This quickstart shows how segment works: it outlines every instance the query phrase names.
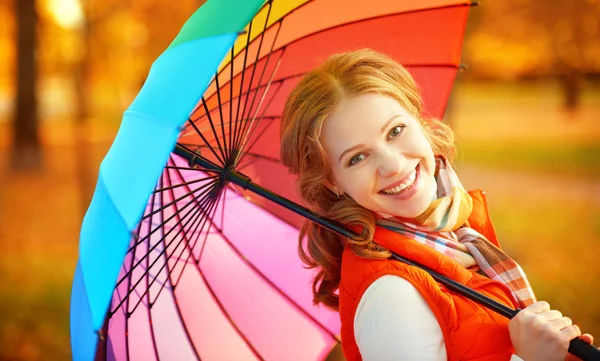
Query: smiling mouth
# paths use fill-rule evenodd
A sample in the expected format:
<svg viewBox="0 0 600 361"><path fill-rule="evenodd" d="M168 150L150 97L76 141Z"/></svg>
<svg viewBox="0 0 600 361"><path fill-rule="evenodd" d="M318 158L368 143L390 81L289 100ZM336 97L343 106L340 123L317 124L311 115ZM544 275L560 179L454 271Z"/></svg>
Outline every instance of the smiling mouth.
<svg viewBox="0 0 600 361"><path fill-rule="evenodd" d="M417 177L419 166L418 164L417 166L410 174L400 181L393 184L391 186L380 191L378 193L385 195L397 195L410 188L414 184Z"/></svg>

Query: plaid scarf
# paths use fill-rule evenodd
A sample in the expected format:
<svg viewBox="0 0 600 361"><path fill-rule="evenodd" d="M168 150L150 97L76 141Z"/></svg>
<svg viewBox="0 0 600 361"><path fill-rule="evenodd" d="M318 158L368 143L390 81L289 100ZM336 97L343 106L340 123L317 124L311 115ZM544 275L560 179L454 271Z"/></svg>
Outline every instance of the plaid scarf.
<svg viewBox="0 0 600 361"><path fill-rule="evenodd" d="M463 266L477 272L483 271L487 276L506 285L511 289L513 297L517 300L522 309L536 301L533 291L521 267L501 250L479 233L470 227L467 220L472 210L472 199L461 184L456 174L446 159L441 157L436 157L436 169L437 193L435 198L425 212L415 218L413 223L389 215L379 214L381 218L377 220L377 224L383 227L399 233L420 243L433 248L451 258Z"/></svg>

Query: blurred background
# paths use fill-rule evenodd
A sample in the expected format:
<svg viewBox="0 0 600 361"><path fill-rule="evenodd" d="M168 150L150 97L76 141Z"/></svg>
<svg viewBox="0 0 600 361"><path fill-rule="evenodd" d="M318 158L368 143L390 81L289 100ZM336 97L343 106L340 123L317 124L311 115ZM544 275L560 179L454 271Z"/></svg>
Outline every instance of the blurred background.
<svg viewBox="0 0 600 361"><path fill-rule="evenodd" d="M152 62L161 54L202 0L0 0L0 360L70 360L69 331L69 304L71 281L77 257L79 227L95 187L99 164L112 143L124 111L140 89ZM468 67L459 73L445 119L455 130L459 151L457 169L467 187L485 189L501 244L524 268L539 299L547 301L600 341L600 267L597 260L600 253L600 0L487 0L471 10L462 59Z"/></svg>

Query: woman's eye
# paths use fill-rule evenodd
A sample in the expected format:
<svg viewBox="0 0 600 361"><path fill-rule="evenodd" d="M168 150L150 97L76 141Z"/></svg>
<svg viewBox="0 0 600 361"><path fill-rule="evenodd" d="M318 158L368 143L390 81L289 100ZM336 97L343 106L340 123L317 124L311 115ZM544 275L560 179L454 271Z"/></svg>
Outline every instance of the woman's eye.
<svg viewBox="0 0 600 361"><path fill-rule="evenodd" d="M397 126L391 129L389 133L389 138L395 138L401 134L405 126L403 125L399 125L401 126Z"/></svg>
<svg viewBox="0 0 600 361"><path fill-rule="evenodd" d="M359 154L351 158L348 164L348 166L352 166L364 160L365 156L364 154Z"/></svg>

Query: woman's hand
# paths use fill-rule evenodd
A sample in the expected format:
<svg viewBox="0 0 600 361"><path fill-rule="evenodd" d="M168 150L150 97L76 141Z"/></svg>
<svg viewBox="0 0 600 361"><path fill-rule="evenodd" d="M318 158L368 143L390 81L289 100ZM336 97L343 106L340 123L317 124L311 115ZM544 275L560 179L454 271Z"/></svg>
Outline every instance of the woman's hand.
<svg viewBox="0 0 600 361"><path fill-rule="evenodd" d="M571 318L565 317L558 311L550 309L550 305L544 301L540 301L531 305L519 312L516 316L512 318L508 325L510 337L515 350L516 355L526 361L565 361L567 356L567 351L571 340L581 335L579 327L572 324ZM591 337L591 335L586 335L586 343ZM578 360L576 358L568 360Z"/></svg>

